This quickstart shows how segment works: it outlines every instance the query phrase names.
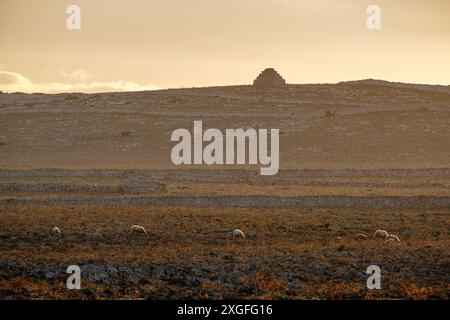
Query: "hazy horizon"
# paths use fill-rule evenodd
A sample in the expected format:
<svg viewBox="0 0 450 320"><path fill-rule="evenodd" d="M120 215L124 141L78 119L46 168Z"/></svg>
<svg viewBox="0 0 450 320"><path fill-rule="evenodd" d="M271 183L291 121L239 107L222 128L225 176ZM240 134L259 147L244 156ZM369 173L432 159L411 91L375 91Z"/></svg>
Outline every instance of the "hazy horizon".
<svg viewBox="0 0 450 320"><path fill-rule="evenodd" d="M11 94L15 93L36 94L52 94L77 93L92 94L105 93L128 92L160 91L165 90L197 89L205 88L222 87L244 86L248 86L252 85L250 81L249 83L216 85L212 84L208 86L193 86L191 87L187 86L179 87L157 88L159 87L145 89L145 87L135 83L132 84L140 87L135 90L131 88L124 88L122 89L114 83L112 87L107 87L106 84L102 84L105 90L101 91L99 87L89 88L85 90L72 90L66 91L58 89L54 91L16 91L6 90L1 92ZM332 85L341 83L345 83L369 81L380 81L395 84L402 84L419 85L443 87L450 87L450 84L440 84L418 83L410 83L380 79L367 78L365 79L353 79L334 82L294 83L286 83L286 85Z"/></svg>
<svg viewBox="0 0 450 320"><path fill-rule="evenodd" d="M330 83L370 79L419 84L450 85L450 18L450 2L444 0L420 1L399 0L394 3L387 0L367 1L347 0L341 1L321 0L313 2L280 0L218 1L194 0L189 2L178 0L130 1L126 2L99 0L56 1L46 0L3 0L0 4L0 90L4 92L41 92L45 93L131 91L251 84L263 68L274 67L291 84ZM382 30L370 30L366 27L367 7L376 3L381 9ZM81 7L81 30L66 29L67 8L71 3Z"/></svg>

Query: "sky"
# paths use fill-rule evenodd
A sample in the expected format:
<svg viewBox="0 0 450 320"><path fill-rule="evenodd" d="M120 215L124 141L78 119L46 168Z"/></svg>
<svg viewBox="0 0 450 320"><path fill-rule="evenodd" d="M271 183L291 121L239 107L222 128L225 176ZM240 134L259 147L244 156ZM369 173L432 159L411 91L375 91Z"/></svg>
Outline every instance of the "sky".
<svg viewBox="0 0 450 320"><path fill-rule="evenodd" d="M169 88L248 84L266 67L273 67L290 83L329 83L370 78L413 83L450 85L450 0L307 0L70 0L0 0L0 90L6 92L76 92L129 91ZM78 5L81 11L81 30L69 30L66 26L68 5ZM366 23L368 18L367 7L373 4L381 8L381 30L368 30Z"/></svg>

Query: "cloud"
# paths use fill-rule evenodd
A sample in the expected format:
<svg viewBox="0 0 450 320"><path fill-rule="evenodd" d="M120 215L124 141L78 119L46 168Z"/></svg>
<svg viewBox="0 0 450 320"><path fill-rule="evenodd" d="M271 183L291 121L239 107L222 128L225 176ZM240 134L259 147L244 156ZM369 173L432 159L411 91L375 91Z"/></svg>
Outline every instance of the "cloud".
<svg viewBox="0 0 450 320"><path fill-rule="evenodd" d="M25 77L18 73L6 71L0 71L0 90L4 92L45 93L83 92L86 93L107 92L130 91L158 90L162 88L149 84L140 84L135 82L129 81L99 82L98 81L71 83L72 84L55 82L53 83L34 83ZM87 76L87 73L77 73L73 72L68 76L80 77Z"/></svg>
<svg viewBox="0 0 450 320"><path fill-rule="evenodd" d="M83 69L78 69L80 70L76 70L71 73L67 73L63 70L59 70L60 74L64 76L65 77L77 80L79 80L83 81L88 79L91 78L91 75Z"/></svg>
<svg viewBox="0 0 450 320"><path fill-rule="evenodd" d="M32 83L31 82L20 74L12 72L2 71L0 71L0 88L11 86L19 85L22 86L29 85Z"/></svg>

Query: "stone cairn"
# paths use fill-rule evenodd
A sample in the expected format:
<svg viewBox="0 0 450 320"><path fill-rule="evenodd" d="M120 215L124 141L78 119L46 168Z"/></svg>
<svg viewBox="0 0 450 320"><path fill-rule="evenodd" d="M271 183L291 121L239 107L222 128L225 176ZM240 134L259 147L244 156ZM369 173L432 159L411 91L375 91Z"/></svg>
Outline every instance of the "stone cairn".
<svg viewBox="0 0 450 320"><path fill-rule="evenodd" d="M253 86L262 87L277 87L286 85L286 81L285 80L275 69L271 68L266 68L268 69L263 70L253 82Z"/></svg>

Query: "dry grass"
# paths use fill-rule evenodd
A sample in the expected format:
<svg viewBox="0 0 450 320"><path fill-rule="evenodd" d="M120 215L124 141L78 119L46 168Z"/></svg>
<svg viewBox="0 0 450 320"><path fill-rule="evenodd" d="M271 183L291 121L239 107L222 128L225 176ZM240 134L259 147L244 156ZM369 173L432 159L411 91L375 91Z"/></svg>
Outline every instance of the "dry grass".
<svg viewBox="0 0 450 320"><path fill-rule="evenodd" d="M198 299L217 298L360 299L405 298L419 299L436 298L448 299L449 267L449 211L417 212L383 212L367 210L332 210L272 209L103 207L87 206L65 207L27 206L0 206L0 297L38 298L194 298ZM107 278L82 280L83 290L75 292L65 289L65 268L69 265L107 264L117 269L117 273L107 274ZM378 264L382 270L382 289L377 292L366 289L366 268L372 264ZM400 236L402 243L386 245L373 237L374 229L382 228ZM149 235L129 235L129 226L133 224L144 225ZM233 240L230 232L235 228L240 228L247 234L247 240ZM49 232L55 224L61 228L63 235L60 239ZM370 236L364 241L353 239L359 231ZM47 278L47 272L53 272L54 276Z"/></svg>

